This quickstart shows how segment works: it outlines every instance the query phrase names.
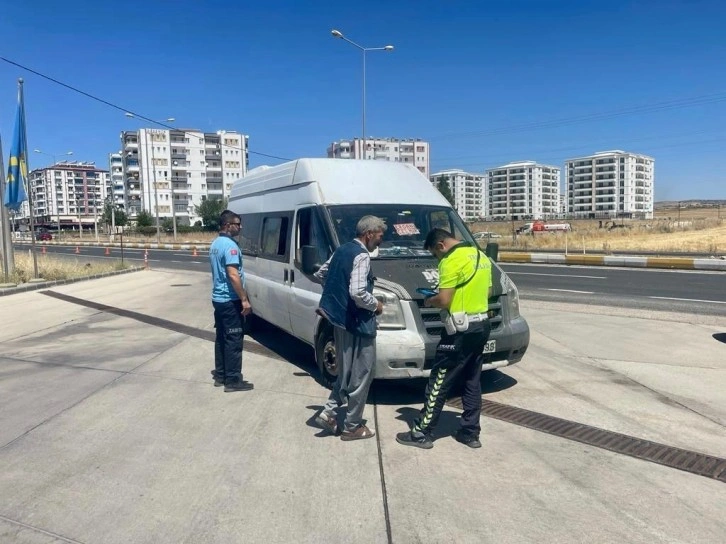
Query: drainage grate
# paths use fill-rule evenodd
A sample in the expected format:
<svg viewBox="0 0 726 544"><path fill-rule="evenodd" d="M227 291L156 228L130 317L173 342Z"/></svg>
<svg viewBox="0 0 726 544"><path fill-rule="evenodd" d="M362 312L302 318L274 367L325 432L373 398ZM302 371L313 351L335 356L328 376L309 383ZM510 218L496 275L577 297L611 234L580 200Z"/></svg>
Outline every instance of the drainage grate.
<svg viewBox="0 0 726 544"><path fill-rule="evenodd" d="M90 308L122 317L133 319L147 324L201 339L214 342L216 334L215 331L211 331L185 325L164 319L87 300L51 291L41 291L42 294L67 302ZM267 348L259 344L245 341L243 350L281 360L286 360Z"/></svg>
<svg viewBox="0 0 726 544"><path fill-rule="evenodd" d="M482 414L493 418L621 454L710 478L726 483L726 459L674 447L622 434L527 410L490 401L482 400ZM448 401L448 405L461 409L462 405L461 397Z"/></svg>

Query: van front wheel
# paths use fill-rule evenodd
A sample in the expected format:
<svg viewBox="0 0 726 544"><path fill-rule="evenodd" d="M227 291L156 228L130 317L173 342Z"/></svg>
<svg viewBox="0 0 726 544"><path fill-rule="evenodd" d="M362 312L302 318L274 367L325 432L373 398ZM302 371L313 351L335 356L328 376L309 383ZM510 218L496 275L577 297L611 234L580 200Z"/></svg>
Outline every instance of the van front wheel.
<svg viewBox="0 0 726 544"><path fill-rule="evenodd" d="M326 324L320 331L316 344L316 362L321 374L321 381L328 387L332 388L337 378L338 372L336 357L336 351L332 326Z"/></svg>

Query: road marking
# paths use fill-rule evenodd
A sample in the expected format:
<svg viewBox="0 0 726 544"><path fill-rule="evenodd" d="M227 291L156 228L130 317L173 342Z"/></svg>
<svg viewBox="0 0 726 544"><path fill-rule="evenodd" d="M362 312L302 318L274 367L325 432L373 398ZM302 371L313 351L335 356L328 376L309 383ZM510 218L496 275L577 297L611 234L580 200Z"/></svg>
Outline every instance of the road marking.
<svg viewBox="0 0 726 544"><path fill-rule="evenodd" d="M603 276L578 275L560 274L543 273L521 272L507 272L508 275L522 275L545 276L560 277L579 278L602 279L607 279L607 277Z"/></svg>
<svg viewBox="0 0 726 544"><path fill-rule="evenodd" d="M705 300L701 299L692 299L684 298L668 297L652 296L647 297L652 299L667 300L677 301L696 302L707 303L722 304L726 304L726 301Z"/></svg>
<svg viewBox="0 0 726 544"><path fill-rule="evenodd" d="M594 294L594 292L588 291L571 290L565 289L545 289L549 291L565 292L583 294Z"/></svg>

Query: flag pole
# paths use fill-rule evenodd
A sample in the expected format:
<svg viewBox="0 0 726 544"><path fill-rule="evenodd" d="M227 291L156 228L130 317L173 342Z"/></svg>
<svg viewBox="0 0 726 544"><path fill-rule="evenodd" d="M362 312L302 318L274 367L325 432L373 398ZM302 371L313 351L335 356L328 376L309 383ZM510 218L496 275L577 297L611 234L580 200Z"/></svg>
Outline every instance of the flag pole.
<svg viewBox="0 0 726 544"><path fill-rule="evenodd" d="M4 205L5 181L5 171L3 158L2 141L0 136L0 241L2 249L2 262L4 274L4 283L10 283L10 278L14 271L14 257L11 234L10 230L9 211Z"/></svg>
<svg viewBox="0 0 726 544"><path fill-rule="evenodd" d="M22 134L22 150L25 154L26 175L27 187L27 193L29 208L29 222L31 234L31 251L33 260L34 278L39 278L35 239L34 216L34 210L33 189L31 185L29 173L30 172L27 142L27 126L25 120L24 93L23 88L24 80L19 77L18 84L19 102L21 105L23 133Z"/></svg>

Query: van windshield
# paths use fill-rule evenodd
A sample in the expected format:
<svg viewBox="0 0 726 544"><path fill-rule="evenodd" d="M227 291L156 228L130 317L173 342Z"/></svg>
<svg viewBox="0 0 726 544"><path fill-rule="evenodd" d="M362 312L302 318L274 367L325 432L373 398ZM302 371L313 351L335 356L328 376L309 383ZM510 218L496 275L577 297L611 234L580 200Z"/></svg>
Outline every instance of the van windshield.
<svg viewBox="0 0 726 544"><path fill-rule="evenodd" d="M458 239L474 243L462 221L453 209L439 206L379 204L361 204L359 205L332 205L327 207L340 244L355 238L355 227L360 218L366 215L373 215L384 219L388 228L384 235L377 255L372 255L373 258L392 258L431 257L430 253L423 249L425 237L432 228L442 228L452 233Z"/></svg>

